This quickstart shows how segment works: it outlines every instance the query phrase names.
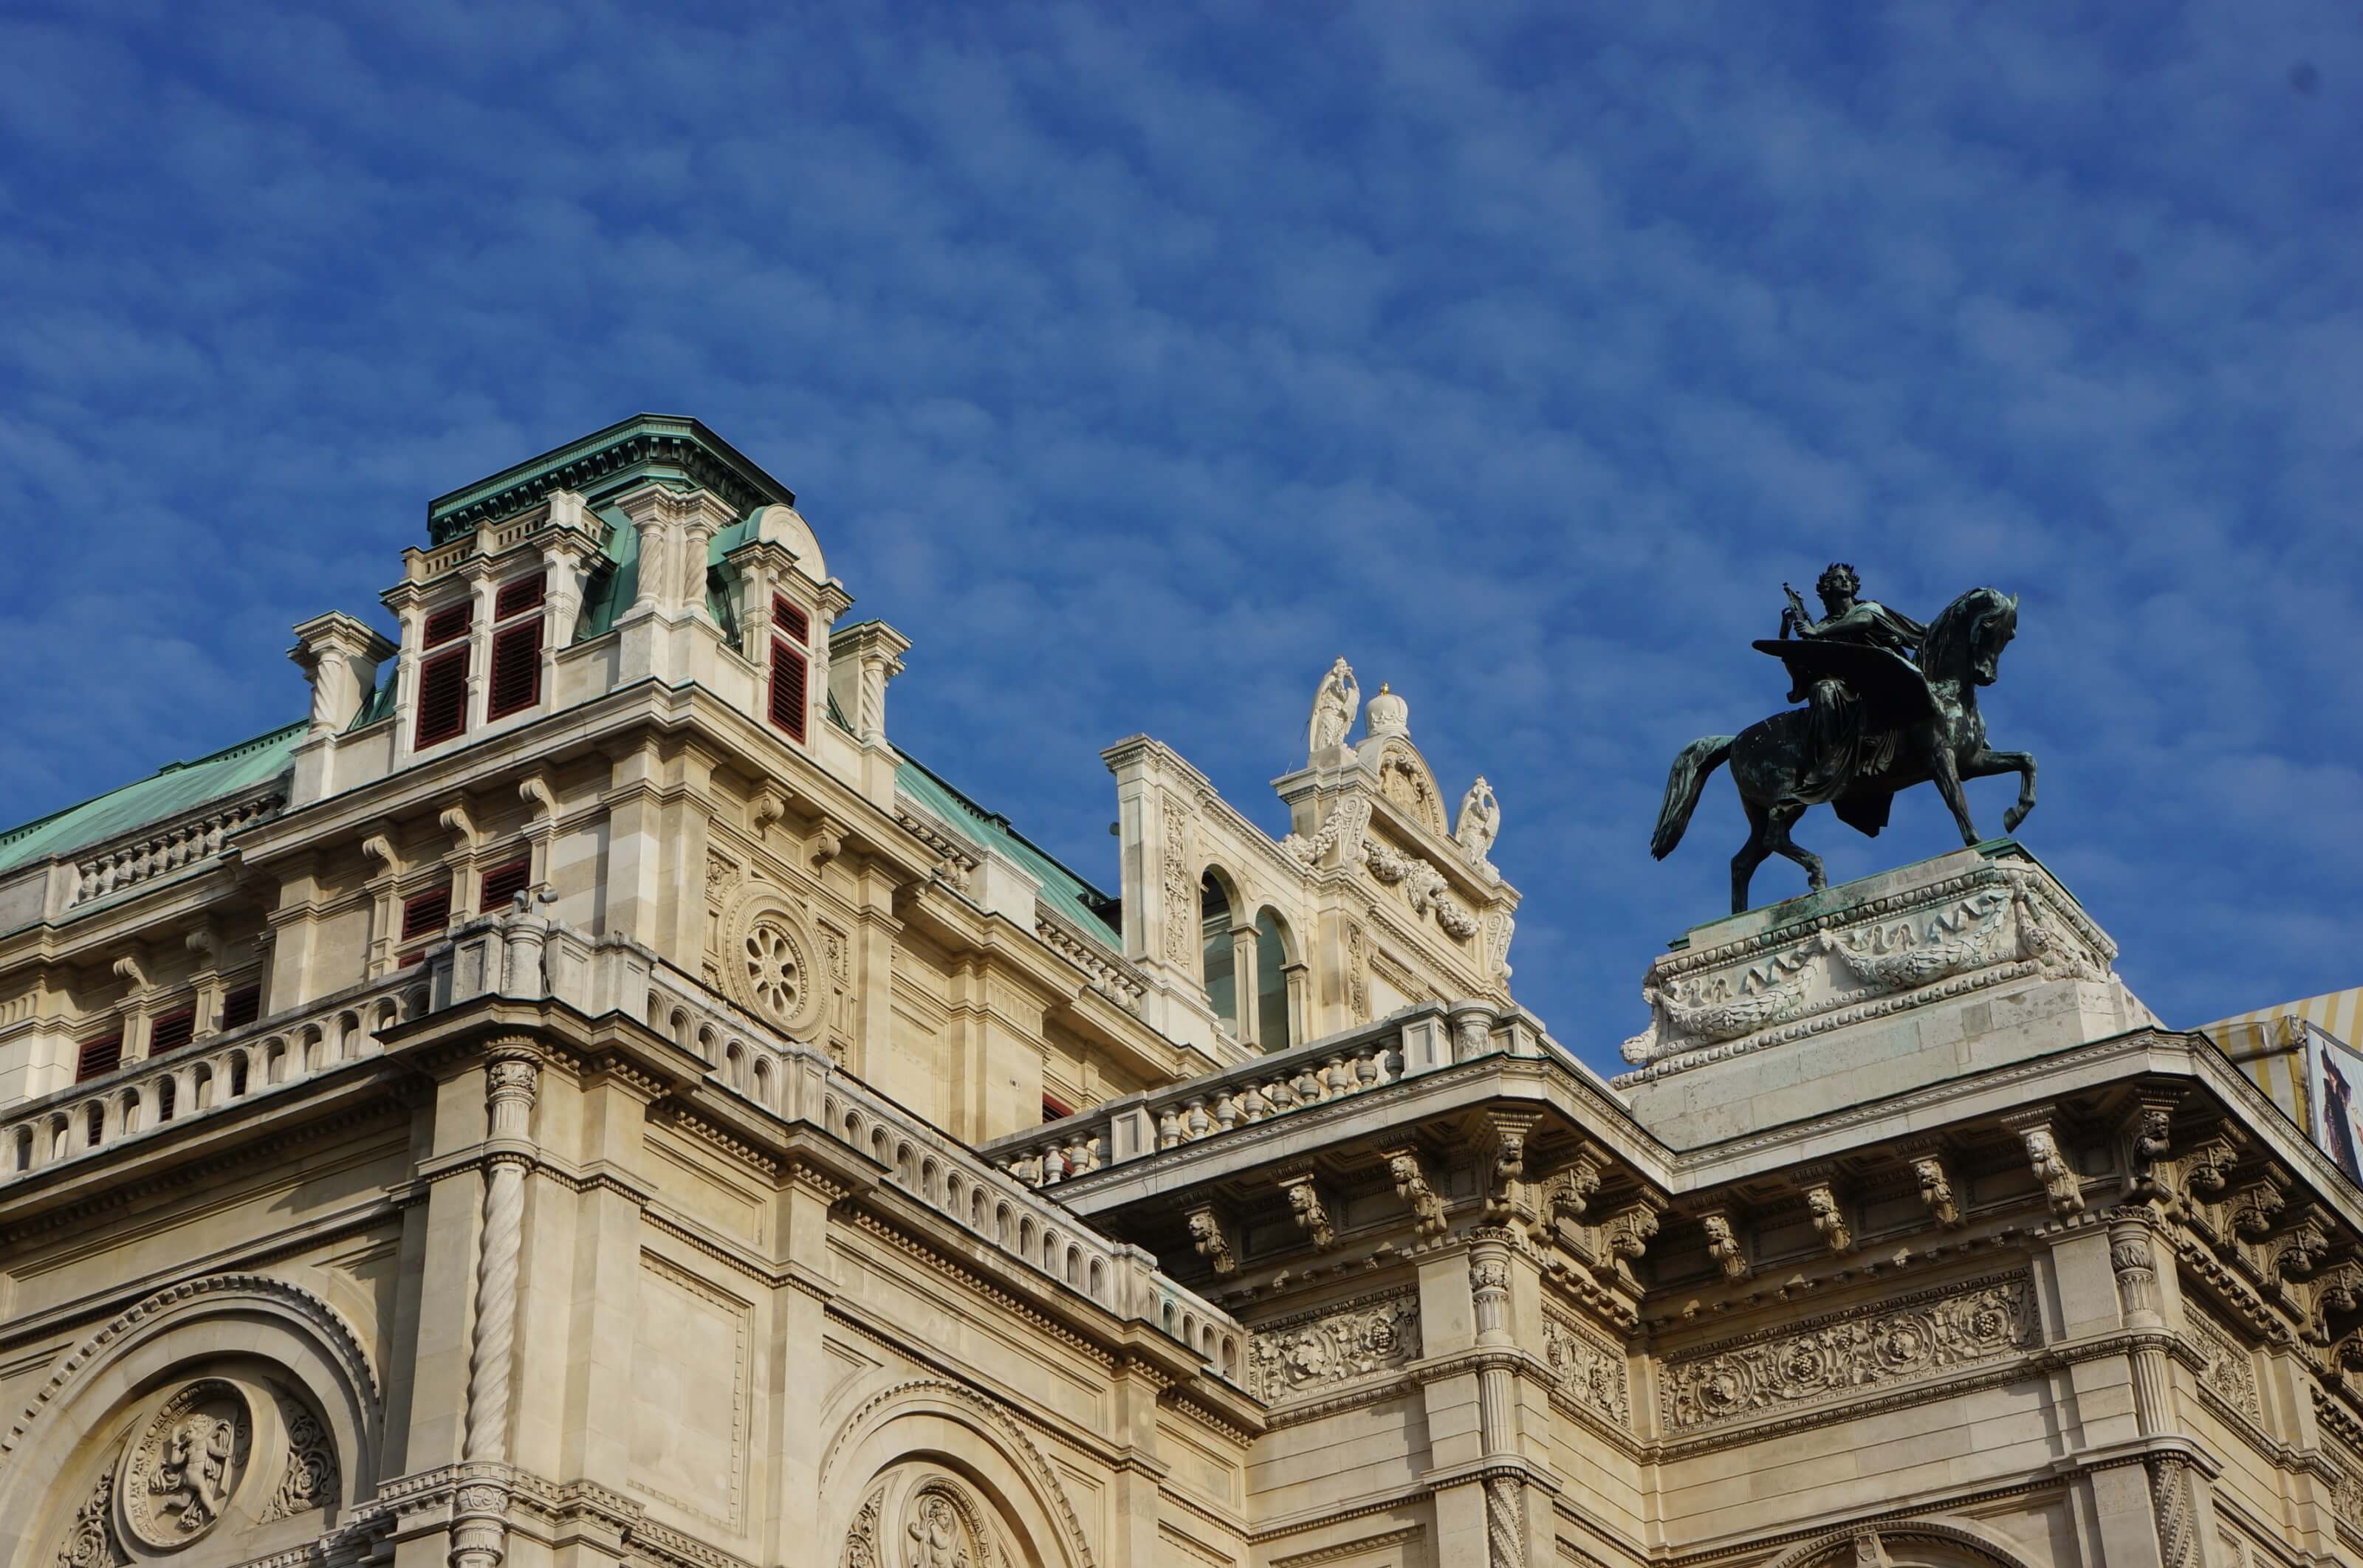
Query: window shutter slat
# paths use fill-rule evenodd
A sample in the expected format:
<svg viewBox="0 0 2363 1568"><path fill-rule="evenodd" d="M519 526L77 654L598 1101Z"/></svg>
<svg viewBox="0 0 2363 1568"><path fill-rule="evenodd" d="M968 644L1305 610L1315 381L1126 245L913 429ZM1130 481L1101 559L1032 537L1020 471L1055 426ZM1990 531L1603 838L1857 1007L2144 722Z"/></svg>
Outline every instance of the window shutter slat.
<svg viewBox="0 0 2363 1568"><path fill-rule="evenodd" d="M775 596L772 602L772 622L775 635L801 646L809 644L809 621L804 611L782 597Z"/></svg>
<svg viewBox="0 0 2363 1568"><path fill-rule="evenodd" d="M501 630L494 638L487 717L496 718L533 706L539 699L539 687L542 620L538 618Z"/></svg>
<svg viewBox="0 0 2363 1568"><path fill-rule="evenodd" d="M806 738L806 659L799 649L783 641L773 642L768 712L772 723L800 744Z"/></svg>
<svg viewBox="0 0 2363 1568"><path fill-rule="evenodd" d="M81 1082L114 1071L120 1064L122 1050L122 1038L119 1034L83 1043L78 1050L76 1081Z"/></svg>
<svg viewBox="0 0 2363 1568"><path fill-rule="evenodd" d="M464 647L427 661L420 669L416 744L421 748L463 733L466 724L468 658L470 651Z"/></svg>
<svg viewBox="0 0 2363 1568"><path fill-rule="evenodd" d="M223 1001L221 1028L226 1031L240 1028L259 1020L261 988L253 984L227 993Z"/></svg>
<svg viewBox="0 0 2363 1568"><path fill-rule="evenodd" d="M406 942L421 936L439 933L449 923L450 894L447 888L414 896L404 902L400 940Z"/></svg>
<svg viewBox="0 0 2363 1568"><path fill-rule="evenodd" d="M434 613L427 618L423 632L422 647L433 647L464 635L472 623L472 601L452 604Z"/></svg>
<svg viewBox="0 0 2363 1568"><path fill-rule="evenodd" d="M530 858L517 860L484 872L481 880L478 912L490 914L504 912L517 893L526 889L530 882Z"/></svg>
<svg viewBox="0 0 2363 1568"><path fill-rule="evenodd" d="M504 619L540 605L544 601L546 591L546 574L538 574L516 580L504 585L496 595L494 610L495 619Z"/></svg>
<svg viewBox="0 0 2363 1568"><path fill-rule="evenodd" d="M189 1045L194 1037L195 1017L194 1010L183 1010L157 1018L150 1026L148 1054L151 1058Z"/></svg>

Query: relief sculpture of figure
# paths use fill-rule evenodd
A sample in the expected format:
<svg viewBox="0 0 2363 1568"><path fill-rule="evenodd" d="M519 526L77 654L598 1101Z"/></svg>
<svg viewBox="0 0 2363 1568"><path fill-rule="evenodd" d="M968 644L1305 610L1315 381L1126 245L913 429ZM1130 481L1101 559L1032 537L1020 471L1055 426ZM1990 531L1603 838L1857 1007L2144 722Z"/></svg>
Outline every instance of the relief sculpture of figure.
<svg viewBox="0 0 2363 1568"><path fill-rule="evenodd" d="M2014 831L2035 805L2036 762L2030 753L1990 750L1975 691L1995 680L1999 657L2016 633L2018 599L1987 587L1963 593L1926 625L1859 596L1860 581L1850 565L1833 563L1816 585L1826 613L1814 620L1792 589L1777 638L1753 644L1788 667L1792 701L1804 703L1731 735L1703 737L1681 751L1671 770L1650 847L1662 859L1679 845L1710 772L1728 761L1749 823L1750 838L1732 861L1732 911L1745 911L1753 873L1769 855L1779 854L1805 868L1813 891L1827 886L1821 859L1791 841L1790 829L1812 806L1827 802L1845 823L1873 837L1887 824L1893 794L1920 782L1935 782L1967 845L1980 843L1962 790L1962 779L2014 771L2022 777L2019 796L2003 816L2004 832Z"/></svg>
<svg viewBox="0 0 2363 1568"><path fill-rule="evenodd" d="M1482 865L1498 835L1501 814L1497 801L1485 778L1480 775L1461 800L1453 836L1466 856L1474 864Z"/></svg>
<svg viewBox="0 0 2363 1568"><path fill-rule="evenodd" d="M1345 658L1340 656L1324 678L1315 696L1308 729L1309 755L1314 757L1343 745L1360 704L1359 686Z"/></svg>

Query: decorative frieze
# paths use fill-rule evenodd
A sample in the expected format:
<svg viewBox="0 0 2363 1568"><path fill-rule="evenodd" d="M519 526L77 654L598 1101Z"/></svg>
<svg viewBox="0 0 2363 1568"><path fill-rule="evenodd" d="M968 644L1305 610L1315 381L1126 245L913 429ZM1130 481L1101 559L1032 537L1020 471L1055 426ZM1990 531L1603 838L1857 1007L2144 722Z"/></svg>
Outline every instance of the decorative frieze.
<svg viewBox="0 0 2363 1568"><path fill-rule="evenodd" d="M1555 1381L1554 1389L1559 1397L1624 1430L1629 1430L1629 1399L1626 1359L1620 1350L1556 1313L1546 1311L1543 1316L1543 1353Z"/></svg>
<svg viewBox="0 0 2363 1568"><path fill-rule="evenodd" d="M2038 1331L2030 1277L2022 1272L1923 1292L1873 1309L1828 1315L1799 1330L1774 1330L1683 1354L1668 1362L1660 1390L1661 1417L1668 1433L1684 1433L1749 1417L1825 1403L1853 1393L2000 1360L2033 1345Z"/></svg>
<svg viewBox="0 0 2363 1568"><path fill-rule="evenodd" d="M1345 1304L1281 1320L1252 1334L1248 1370L1249 1393L1270 1403L1316 1393L1357 1378L1405 1366L1422 1354L1415 1290L1403 1289L1359 1298Z"/></svg>
<svg viewBox="0 0 2363 1568"><path fill-rule="evenodd" d="M1956 874L1738 939L1671 952L1650 964L1642 994L1651 1011L1648 1028L1625 1043L1624 1056L1651 1077L1741 1051L1777 1044L2016 981L2107 978L2115 948L2037 867L2003 859L1978 858Z"/></svg>
<svg viewBox="0 0 2363 1568"><path fill-rule="evenodd" d="M2182 1340L2202 1364L2198 1377L2201 1385L2235 1410L2261 1426L2264 1418L2253 1357L2234 1331L2213 1317L2188 1293L2183 1301L2185 1321Z"/></svg>

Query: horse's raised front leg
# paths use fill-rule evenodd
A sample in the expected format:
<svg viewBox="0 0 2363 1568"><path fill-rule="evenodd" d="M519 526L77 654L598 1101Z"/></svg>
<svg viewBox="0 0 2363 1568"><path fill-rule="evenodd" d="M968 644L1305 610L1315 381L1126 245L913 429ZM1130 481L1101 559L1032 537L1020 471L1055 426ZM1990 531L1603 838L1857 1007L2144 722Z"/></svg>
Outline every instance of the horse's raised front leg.
<svg viewBox="0 0 2363 1568"><path fill-rule="evenodd" d="M1767 840L1771 851L1793 861L1808 872L1810 891L1820 891L1826 888L1827 880L1824 864L1818 856L1796 845L1790 836L1791 826L1802 817L1807 808L1796 805L1772 808L1768 814Z"/></svg>
<svg viewBox="0 0 2363 1568"><path fill-rule="evenodd" d="M1930 747L1934 779L1962 835L1965 845L1975 846L1980 841L1969 813L1961 782L1961 774L1958 761L1949 746L1943 744Z"/></svg>
<svg viewBox="0 0 2363 1568"><path fill-rule="evenodd" d="M2021 788L2016 801L2005 812L2002 823L2005 833L2013 833L2035 807L2036 800L2036 763L2031 753L2020 751L1999 751L1981 747L1978 754L1960 764L1959 772L1963 778L1985 777L2015 770L2021 777Z"/></svg>

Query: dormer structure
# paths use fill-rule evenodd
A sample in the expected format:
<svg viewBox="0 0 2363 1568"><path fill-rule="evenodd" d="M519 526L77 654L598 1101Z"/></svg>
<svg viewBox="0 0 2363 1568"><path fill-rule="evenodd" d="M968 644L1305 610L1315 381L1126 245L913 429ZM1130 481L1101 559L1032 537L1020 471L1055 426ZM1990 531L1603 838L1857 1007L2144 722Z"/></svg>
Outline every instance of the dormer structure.
<svg viewBox="0 0 2363 1568"><path fill-rule="evenodd" d="M1339 719L1337 690L1350 690L1352 674L1340 658L1316 699L1306 764L1273 781L1290 813L1291 832L1275 841L1224 800L1202 773L1160 742L1136 735L1102 754L1117 778L1126 956L1150 979L1149 1017L1163 1032L1228 1059L1287 1049L1423 1002L1480 997L1509 1003L1509 948L1520 894L1499 876L1486 855L1499 826L1499 808L1481 778L1464 795L1460 823L1449 823L1436 775L1411 737L1408 701L1385 687L1369 704L1367 734L1349 745L1350 709Z"/></svg>

